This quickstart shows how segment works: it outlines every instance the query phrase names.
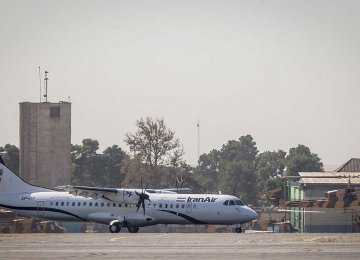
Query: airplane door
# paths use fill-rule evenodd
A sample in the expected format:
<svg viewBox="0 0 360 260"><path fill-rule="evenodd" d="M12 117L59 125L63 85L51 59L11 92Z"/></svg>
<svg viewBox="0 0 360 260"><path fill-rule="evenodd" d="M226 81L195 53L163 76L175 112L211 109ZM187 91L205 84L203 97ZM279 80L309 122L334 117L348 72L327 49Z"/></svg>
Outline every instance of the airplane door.
<svg viewBox="0 0 360 260"><path fill-rule="evenodd" d="M186 212L189 213L191 212L192 208L192 202L186 202Z"/></svg>
<svg viewBox="0 0 360 260"><path fill-rule="evenodd" d="M44 211L44 201L38 201L37 204L37 214L39 217L43 217L45 216Z"/></svg>

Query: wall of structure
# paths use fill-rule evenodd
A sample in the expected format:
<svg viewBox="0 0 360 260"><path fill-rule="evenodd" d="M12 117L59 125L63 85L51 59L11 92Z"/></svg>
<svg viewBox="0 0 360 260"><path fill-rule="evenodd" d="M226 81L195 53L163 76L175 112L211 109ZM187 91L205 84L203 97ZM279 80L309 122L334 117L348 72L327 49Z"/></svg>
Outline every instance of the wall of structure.
<svg viewBox="0 0 360 260"><path fill-rule="evenodd" d="M34 103L24 102L20 104L20 177L30 183L49 188L70 183L71 158L70 154L71 146L71 104L66 102L60 103Z"/></svg>

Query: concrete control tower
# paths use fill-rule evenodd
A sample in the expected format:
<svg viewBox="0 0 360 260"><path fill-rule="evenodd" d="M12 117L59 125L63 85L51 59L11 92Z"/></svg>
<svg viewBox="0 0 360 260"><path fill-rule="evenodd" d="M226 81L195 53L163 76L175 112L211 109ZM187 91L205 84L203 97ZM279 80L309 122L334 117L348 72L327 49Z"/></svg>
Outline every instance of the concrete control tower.
<svg viewBox="0 0 360 260"><path fill-rule="evenodd" d="M70 155L71 145L71 103L66 102L54 103L47 102L39 103L22 102L20 105L20 177L30 183L49 188L70 183L71 159Z"/></svg>

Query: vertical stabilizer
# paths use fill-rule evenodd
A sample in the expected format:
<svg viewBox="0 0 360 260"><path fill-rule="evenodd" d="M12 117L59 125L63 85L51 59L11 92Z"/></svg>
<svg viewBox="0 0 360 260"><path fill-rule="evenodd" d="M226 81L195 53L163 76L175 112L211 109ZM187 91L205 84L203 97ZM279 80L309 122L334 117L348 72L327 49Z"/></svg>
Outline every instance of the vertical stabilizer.
<svg viewBox="0 0 360 260"><path fill-rule="evenodd" d="M36 186L30 184L26 182L19 177L7 167L0 155L0 194L12 193L25 192L34 192L47 191L51 191L51 190Z"/></svg>

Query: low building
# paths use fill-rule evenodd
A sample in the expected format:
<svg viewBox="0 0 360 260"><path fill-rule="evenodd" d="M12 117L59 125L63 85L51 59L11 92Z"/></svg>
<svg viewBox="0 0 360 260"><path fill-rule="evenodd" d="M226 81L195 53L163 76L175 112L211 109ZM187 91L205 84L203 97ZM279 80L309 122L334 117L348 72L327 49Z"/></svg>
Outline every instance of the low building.
<svg viewBox="0 0 360 260"><path fill-rule="evenodd" d="M299 172L300 180L288 180L286 186L287 190L288 200L293 201L306 201L310 204L317 200L325 199L325 193L332 190L346 189L349 184L349 179L352 188L360 188L360 159L352 159L333 172ZM302 232L360 232L360 227L355 220L358 216L360 209L352 210L343 206L343 201L331 205L327 204L321 207L310 207L293 207L293 212L290 213L290 220L292 224Z"/></svg>

